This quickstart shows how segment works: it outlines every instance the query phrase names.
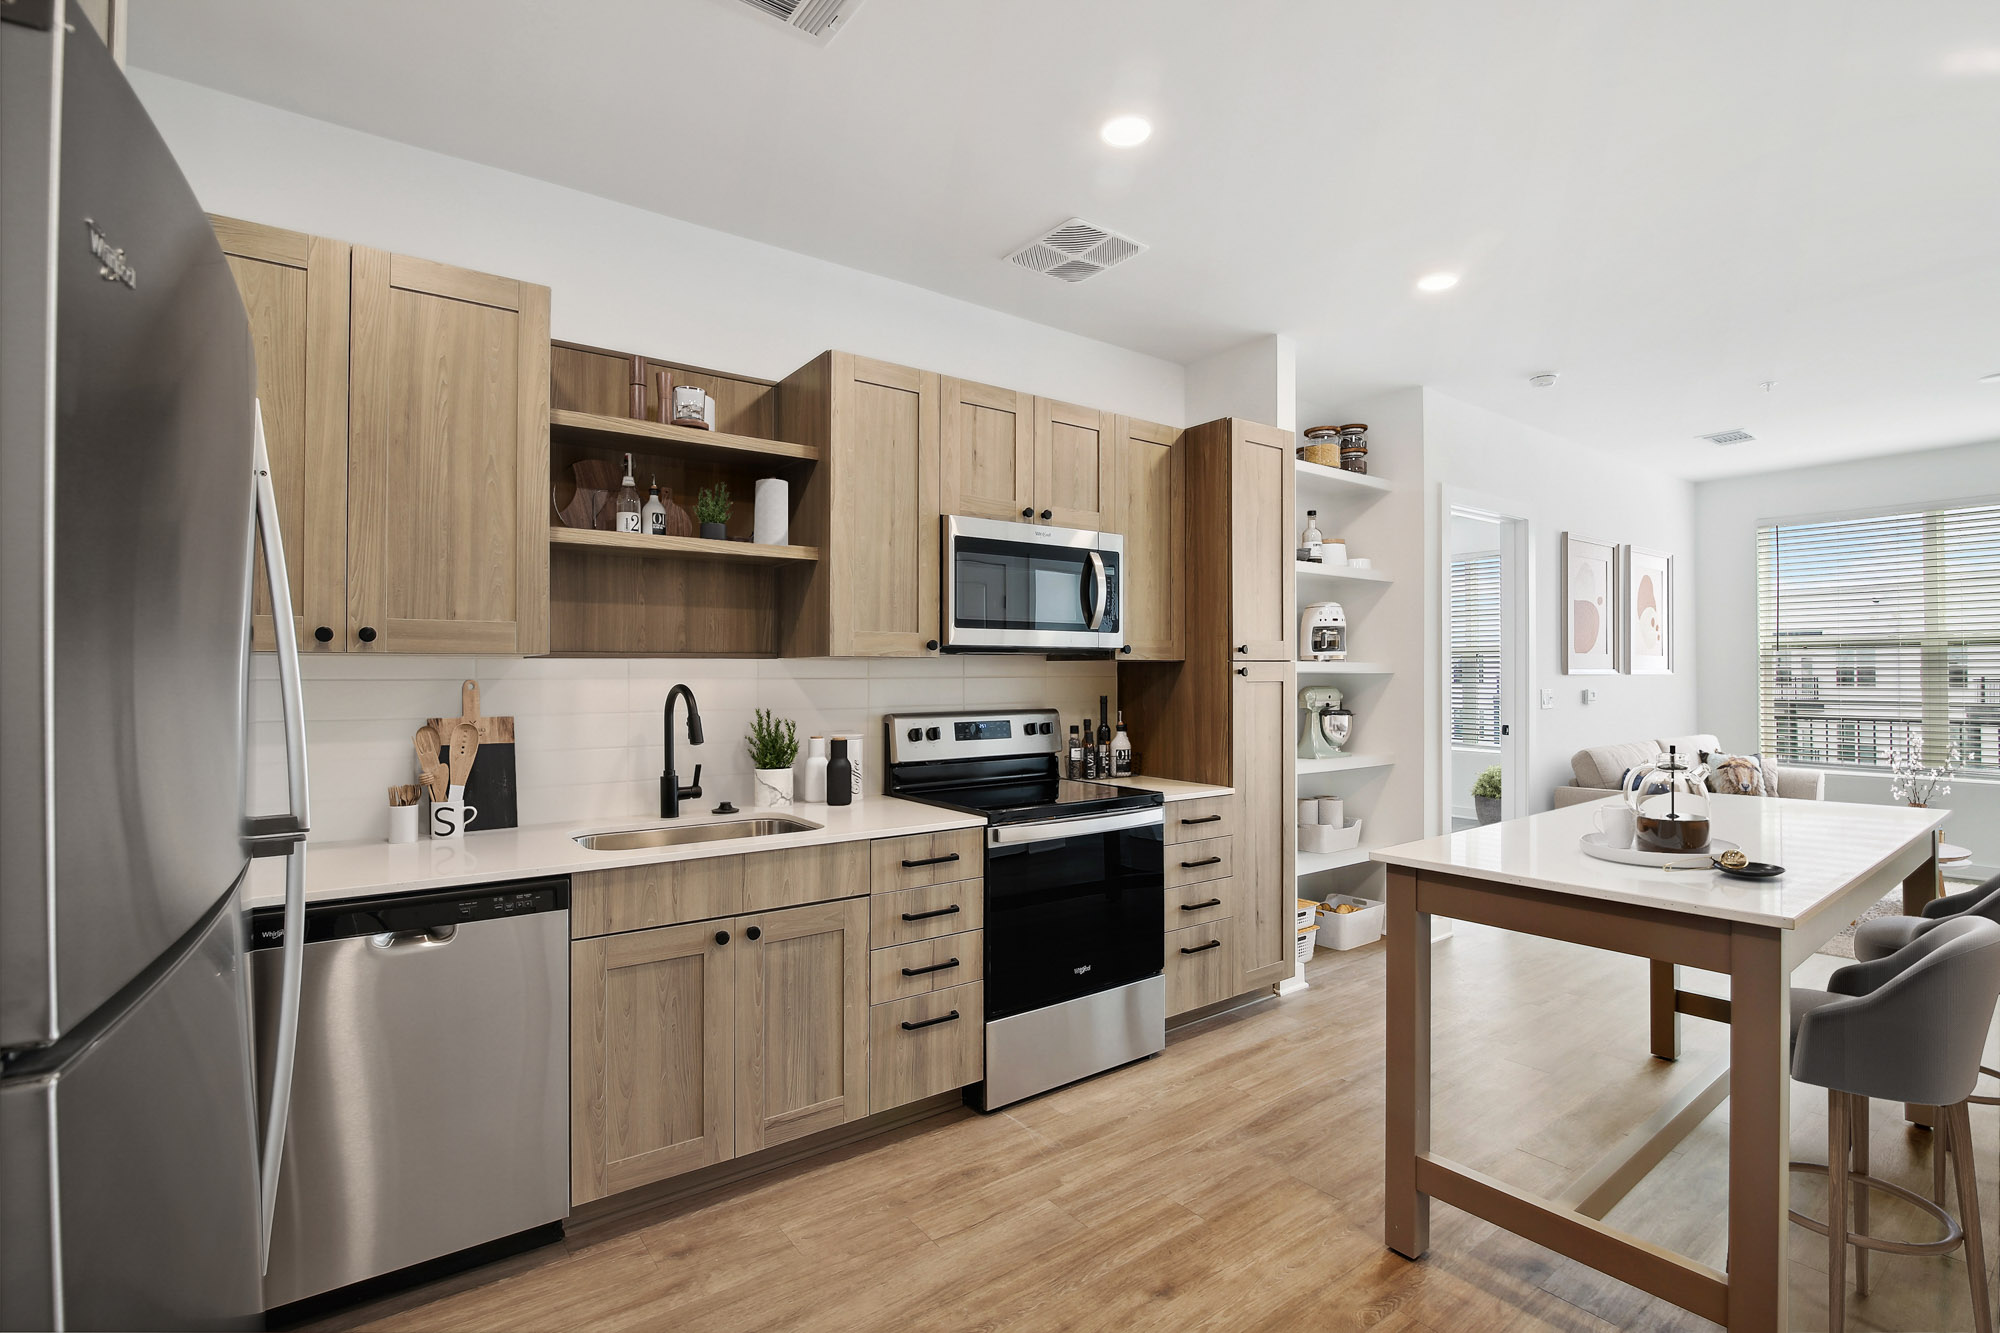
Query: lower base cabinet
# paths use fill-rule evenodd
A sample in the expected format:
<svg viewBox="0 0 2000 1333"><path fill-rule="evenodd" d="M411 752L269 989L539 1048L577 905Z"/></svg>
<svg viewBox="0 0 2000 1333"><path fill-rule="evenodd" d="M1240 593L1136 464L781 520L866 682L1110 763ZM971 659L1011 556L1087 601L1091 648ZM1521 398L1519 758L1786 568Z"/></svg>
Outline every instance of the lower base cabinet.
<svg viewBox="0 0 2000 1333"><path fill-rule="evenodd" d="M983 982L975 982L874 1006L870 1013L871 1109L881 1111L980 1081L983 1076L984 1036Z"/></svg>
<svg viewBox="0 0 2000 1333"><path fill-rule="evenodd" d="M1233 918L1224 918L1166 932L1164 951L1166 995L1166 1013L1171 1017L1222 1001L1236 994L1237 973Z"/></svg>

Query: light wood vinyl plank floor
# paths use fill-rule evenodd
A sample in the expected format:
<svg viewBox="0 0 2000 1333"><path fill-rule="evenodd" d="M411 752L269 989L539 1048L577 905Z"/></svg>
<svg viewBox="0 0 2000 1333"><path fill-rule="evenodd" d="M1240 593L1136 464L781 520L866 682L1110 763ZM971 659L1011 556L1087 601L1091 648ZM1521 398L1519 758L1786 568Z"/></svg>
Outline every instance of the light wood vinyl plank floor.
<svg viewBox="0 0 2000 1333"><path fill-rule="evenodd" d="M1382 1248L1383 952L1376 946L1314 959L1307 993L1233 1012L1175 1032L1163 1056L987 1116L960 1110L657 1211L577 1229L561 1243L325 1320L318 1327L415 1333L499 1330L988 1330L1376 1330L1380 1333L1540 1330L1699 1330L1713 1326L1450 1208L1435 1205L1432 1256L1414 1265ZM1435 951L1435 1139L1438 1150L1519 1186L1551 1194L1727 1047L1723 1027L1686 1019L1681 1062L1649 1059L1644 962L1461 924ZM1608 1221L1718 1267L1725 1263L1726 1103L1609 1215ZM1849 1327L1858 1332L1970 1328L1963 1261L1875 1256L1873 1294L1849 1300ZM1875 1172L1926 1192L1931 1138L1877 1102L1871 1139ZM1824 1239L1792 1228L1793 1327L1824 1328ZM2000 1110L1973 1108L1989 1255L2000 1254ZM1824 1161L1825 1103L1820 1090L1794 1085L1794 1156ZM1922 1226L1901 1204L1877 1202L1876 1229L1915 1238ZM1818 1207L1819 1181L1795 1176L1795 1206ZM1796 980L1811 985L1836 963L1815 958Z"/></svg>

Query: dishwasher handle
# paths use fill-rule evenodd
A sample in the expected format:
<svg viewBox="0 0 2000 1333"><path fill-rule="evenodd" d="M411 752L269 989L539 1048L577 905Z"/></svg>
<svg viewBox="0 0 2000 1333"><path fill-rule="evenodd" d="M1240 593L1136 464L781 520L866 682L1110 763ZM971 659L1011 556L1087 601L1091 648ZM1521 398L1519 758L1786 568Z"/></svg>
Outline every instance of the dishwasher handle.
<svg viewBox="0 0 2000 1333"><path fill-rule="evenodd" d="M456 936L457 928L454 923L444 923L424 929L379 932L370 937L372 947L380 949L436 948L450 944Z"/></svg>

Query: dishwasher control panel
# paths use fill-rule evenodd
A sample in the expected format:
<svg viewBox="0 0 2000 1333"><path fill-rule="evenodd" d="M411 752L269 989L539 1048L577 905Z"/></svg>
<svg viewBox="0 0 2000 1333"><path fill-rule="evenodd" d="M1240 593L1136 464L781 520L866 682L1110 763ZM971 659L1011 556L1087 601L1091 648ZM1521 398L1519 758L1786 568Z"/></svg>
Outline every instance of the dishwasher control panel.
<svg viewBox="0 0 2000 1333"><path fill-rule="evenodd" d="M569 881L559 878L390 896L311 903L306 906L306 943L380 934L426 931L467 922L509 918L566 910L569 905ZM249 948L254 951L281 947L284 941L282 906L255 908L251 914Z"/></svg>

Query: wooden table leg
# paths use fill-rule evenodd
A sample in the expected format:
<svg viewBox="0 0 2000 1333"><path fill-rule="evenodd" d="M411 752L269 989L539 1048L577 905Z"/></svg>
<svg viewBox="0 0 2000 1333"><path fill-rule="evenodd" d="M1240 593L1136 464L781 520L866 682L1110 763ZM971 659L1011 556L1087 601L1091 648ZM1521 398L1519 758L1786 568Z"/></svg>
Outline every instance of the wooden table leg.
<svg viewBox="0 0 2000 1333"><path fill-rule="evenodd" d="M1937 855L1943 834L1934 829L1930 838L1930 856L1903 881L1903 915L1920 916L1924 906L1942 895L1943 881ZM1904 1104L1905 1120L1922 1127L1933 1128L1937 1121L1937 1108L1913 1104Z"/></svg>
<svg viewBox="0 0 2000 1333"><path fill-rule="evenodd" d="M1411 1260L1421 1258L1429 1247L1429 1199L1417 1187L1417 1156L1430 1151L1431 1077L1431 959L1430 914L1417 911L1417 879L1413 872L1390 866L1388 876L1386 1144L1385 1149L1385 1244Z"/></svg>
<svg viewBox="0 0 2000 1333"><path fill-rule="evenodd" d="M1652 959L1650 966L1651 1047L1653 1056L1665 1060L1678 1060L1680 1052L1680 1015L1677 1008L1678 969L1675 964Z"/></svg>
<svg viewBox="0 0 2000 1333"><path fill-rule="evenodd" d="M1731 1075L1728 1230L1728 1328L1733 1332L1783 1333L1788 1327L1789 1090L1789 981L1779 931L1737 924L1731 935Z"/></svg>

